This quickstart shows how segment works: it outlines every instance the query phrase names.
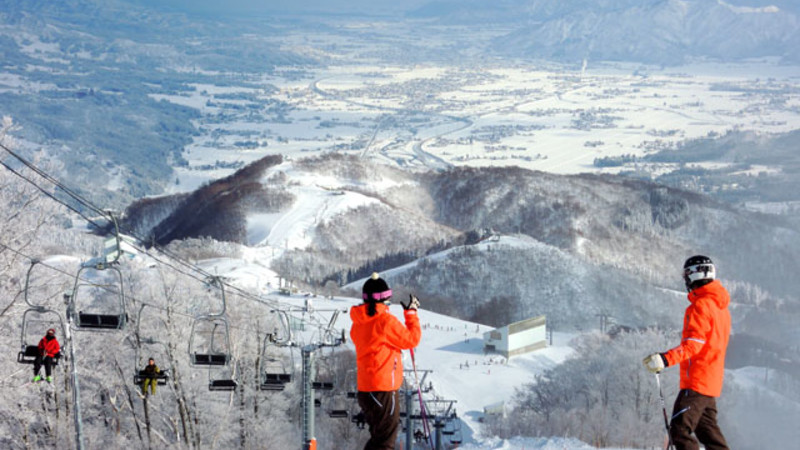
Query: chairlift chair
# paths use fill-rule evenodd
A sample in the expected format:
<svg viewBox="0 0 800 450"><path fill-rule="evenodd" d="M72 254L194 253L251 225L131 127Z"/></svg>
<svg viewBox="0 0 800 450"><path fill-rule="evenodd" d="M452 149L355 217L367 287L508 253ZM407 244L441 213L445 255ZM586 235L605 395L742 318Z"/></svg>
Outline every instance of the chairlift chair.
<svg viewBox="0 0 800 450"><path fill-rule="evenodd" d="M230 326L225 315L226 307L226 300L223 282L217 277L213 277L208 285L215 284L219 287L221 293L222 309L219 313L211 313L199 316L194 319L191 330L189 344L189 351L190 363L194 366L226 366L230 363L231 357L230 353L231 343L229 330ZM209 344L205 346L197 343L197 336L203 333L210 333ZM215 341L218 333L223 340L223 345L224 351L216 349Z"/></svg>
<svg viewBox="0 0 800 450"><path fill-rule="evenodd" d="M230 354L210 353L212 354L204 355L195 354L196 358L197 356L208 357L203 361L211 361L211 364L207 364L209 367L208 373L209 381L208 387L209 391L235 391L238 386L238 382L234 380L232 374L224 377L213 377L212 374L214 371L213 367L228 366L231 358ZM212 333L211 349L214 349L213 339L214 335ZM229 338L227 338L227 327L225 330L228 344L229 349ZM224 365L222 362L224 358Z"/></svg>
<svg viewBox="0 0 800 450"><path fill-rule="evenodd" d="M166 385L169 380L169 373L168 369L163 369L160 373L155 375L148 374L142 370L139 370L134 376L134 385L140 386L145 379L149 379L154 378L158 385Z"/></svg>
<svg viewBox="0 0 800 450"><path fill-rule="evenodd" d="M229 379L219 379L217 380L211 380L209 384L209 391L235 391L239 384L235 380Z"/></svg>
<svg viewBox="0 0 800 450"><path fill-rule="evenodd" d="M357 387L357 372L354 370L348 370L345 376L344 388L347 390L346 395L348 399L356 399L358 390Z"/></svg>
<svg viewBox="0 0 800 450"><path fill-rule="evenodd" d="M454 436L459 429L460 431L460 421L454 409L445 419L445 423L442 430L442 434L448 436Z"/></svg>
<svg viewBox="0 0 800 450"><path fill-rule="evenodd" d="M193 366L225 366L229 364L231 357L227 350L230 348L229 326L227 320L223 318L215 318L201 317L194 320L192 327L189 346L190 350L190 361ZM209 344L204 346L197 344L196 336L204 333L209 334ZM225 350L218 349L215 342L217 335L221 335L224 342L223 347ZM212 328L210 330L198 331L198 324L206 324ZM217 332L218 328L222 331Z"/></svg>
<svg viewBox="0 0 800 450"><path fill-rule="evenodd" d="M40 354L38 347L38 342L31 340L25 335L32 323L43 323L41 335L43 336L47 329L59 327L62 336L66 336L66 328L62 316L55 310L31 303L29 292L31 288L30 281L32 272L34 267L39 261L33 260L27 272L24 290L24 299L28 307L23 313L20 338L20 351L17 356L17 362L24 364L34 364L36 359ZM53 365L58 365L58 357L53 360Z"/></svg>
<svg viewBox="0 0 800 450"><path fill-rule="evenodd" d="M212 370L209 369L209 382L208 387L209 391L224 391L228 392L236 390L238 386L238 382L231 376L216 378L212 378Z"/></svg>
<svg viewBox="0 0 800 450"><path fill-rule="evenodd" d="M284 389L286 385L292 382L294 367L293 353L290 347L287 347L288 355L288 362L285 358L262 355L261 360L262 366L260 372L261 377L260 389L267 391L280 391Z"/></svg>
<svg viewBox="0 0 800 450"><path fill-rule="evenodd" d="M266 335L263 343L257 371L260 377L259 389L265 391L283 391L287 384L292 382L295 369L294 352L292 341L291 324L287 313L279 310L279 320L284 330L284 335L277 338L277 330Z"/></svg>
<svg viewBox="0 0 800 450"><path fill-rule="evenodd" d="M68 312L72 322L78 330L100 331L107 330L120 330L124 328L127 322L123 286L123 279L121 271L113 264L102 261L92 265L84 265L78 270L72 292L67 294L68 300ZM95 278L103 275L112 274L108 284L100 284L82 279L80 276L88 273L95 274ZM105 309L116 308L116 313L100 312L95 304L99 302L105 304ZM82 305L84 297L89 297L89 293L94 298L95 302Z"/></svg>
<svg viewBox="0 0 800 450"><path fill-rule="evenodd" d="M26 330L34 323L42 323L46 325L38 327L44 330L51 328L55 328L54 323L60 326L62 333L66 332L59 316L55 311L43 308L39 309L34 308L26 310L23 315L23 322L22 326L20 350L17 356L17 362L24 364L34 364L40 353L38 346L38 342L34 344L26 339ZM30 313L39 314L55 315L58 319L42 320L29 319ZM60 358L54 358L52 364L57 365ZM44 337L44 331L40 334Z"/></svg>
<svg viewBox="0 0 800 450"><path fill-rule="evenodd" d="M460 429L457 429L452 436L449 436L449 440L451 444L458 445L459 445L463 442L463 438L462 433Z"/></svg>
<svg viewBox="0 0 800 450"><path fill-rule="evenodd" d="M334 418L349 418L348 401L345 393L336 393L331 396L330 405L328 412L329 417Z"/></svg>
<svg viewBox="0 0 800 450"><path fill-rule="evenodd" d="M143 304L140 308L137 316L136 327L136 335L139 341L135 344L134 369L134 376L133 381L135 386L140 386L145 379L155 379L158 385L166 385L170 378L169 369L160 368L160 372L154 376L138 368L142 367L141 350L142 344L153 345L161 345L164 349L163 354L168 354L167 347L165 343L152 338L141 336L142 312L147 305Z"/></svg>
<svg viewBox="0 0 800 450"><path fill-rule="evenodd" d="M329 391L333 390L336 380L333 364L333 349L329 354L318 357L316 363L316 374L315 378L312 382L312 388L315 390Z"/></svg>

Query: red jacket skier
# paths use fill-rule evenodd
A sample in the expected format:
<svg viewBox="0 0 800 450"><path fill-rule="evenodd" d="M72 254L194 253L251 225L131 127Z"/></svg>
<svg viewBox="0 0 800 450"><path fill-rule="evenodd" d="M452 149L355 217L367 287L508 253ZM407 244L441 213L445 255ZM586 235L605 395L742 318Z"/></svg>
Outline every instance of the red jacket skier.
<svg viewBox="0 0 800 450"><path fill-rule="evenodd" d="M690 305L685 312L681 344L665 353L656 353L645 358L644 363L651 372L658 373L666 367L680 364L680 391L676 400L670 425L670 437L678 450L687 449L695 450L700 447L690 434L694 433L707 450L727 450L728 446L717 423L716 397L720 396L723 384L725 356L731 328L731 319L728 307L730 300L728 292L716 278L715 266L709 257L698 255L688 259L684 265L684 280L687 288Z"/></svg>
<svg viewBox="0 0 800 450"><path fill-rule="evenodd" d="M405 326L389 312L388 302L393 294L387 283L375 273L365 283L362 289L364 304L351 308L350 315L353 323L350 333L351 338L356 348L357 364L358 403L364 413L365 420L369 427L370 438L364 449L394 449L396 437L399 427L399 396L398 391L403 381L403 368L401 350L415 348L421 339L421 329L417 312L419 302L414 295L410 297L408 304L402 304L404 310Z"/></svg>
<svg viewBox="0 0 800 450"><path fill-rule="evenodd" d="M47 332L45 336L41 339L38 345L39 353L34 361L34 365L33 369L34 373L34 377L33 381L37 382L41 380L39 373L42 365L45 367L46 379L47 382L52 382L52 367L54 364L55 359L60 358L60 345L55 336L55 329L51 328Z"/></svg>

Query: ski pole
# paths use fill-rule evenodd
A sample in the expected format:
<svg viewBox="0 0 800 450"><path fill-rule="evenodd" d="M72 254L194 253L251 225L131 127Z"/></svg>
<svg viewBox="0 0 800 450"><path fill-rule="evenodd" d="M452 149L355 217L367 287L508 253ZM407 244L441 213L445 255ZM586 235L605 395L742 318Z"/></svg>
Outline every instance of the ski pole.
<svg viewBox="0 0 800 450"><path fill-rule="evenodd" d="M659 373L655 373L655 376L659 392L660 400L664 419L665 427L667 435L667 449L669 450L674 448L671 439L669 422L666 407L665 401L660 381Z"/></svg>
<svg viewBox="0 0 800 450"><path fill-rule="evenodd" d="M423 426L426 436L426 440L433 450L433 445L431 441L431 437L430 428L427 420L427 416L423 402L421 388L415 362L415 354L414 349L410 349L410 353L412 362L412 367L414 373L420 407L420 413L422 418Z"/></svg>

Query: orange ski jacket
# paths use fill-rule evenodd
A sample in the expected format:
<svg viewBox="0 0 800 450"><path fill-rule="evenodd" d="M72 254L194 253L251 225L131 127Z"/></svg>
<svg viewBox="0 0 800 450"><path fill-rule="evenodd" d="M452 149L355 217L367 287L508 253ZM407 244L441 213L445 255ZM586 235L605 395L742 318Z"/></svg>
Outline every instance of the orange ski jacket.
<svg viewBox="0 0 800 450"><path fill-rule="evenodd" d="M421 329L417 311L412 309L404 311L405 326L389 312L389 306L382 304L376 304L377 313L371 317L367 313L368 304L351 307L350 314L353 324L349 334L356 348L357 364L357 381L358 391L364 392L387 391L395 391L401 387L403 380L403 368L401 350L415 348L421 340Z"/></svg>
<svg viewBox="0 0 800 450"><path fill-rule="evenodd" d="M713 397L719 397L722 391L725 357L731 329L731 317L728 308L730 298L727 291L717 279L708 284L691 291L688 295L688 299L691 304L685 312L681 344L663 354L669 366L680 363L680 388L693 390L701 394Z"/></svg>
<svg viewBox="0 0 800 450"><path fill-rule="evenodd" d="M49 340L45 337L39 341L38 348L42 357L53 357L60 352L60 345L56 338L51 339Z"/></svg>

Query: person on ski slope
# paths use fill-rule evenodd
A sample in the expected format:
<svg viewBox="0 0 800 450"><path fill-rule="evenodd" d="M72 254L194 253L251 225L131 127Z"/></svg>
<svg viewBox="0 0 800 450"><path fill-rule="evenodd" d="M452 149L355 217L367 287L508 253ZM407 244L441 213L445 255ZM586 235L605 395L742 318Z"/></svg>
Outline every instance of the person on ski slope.
<svg viewBox="0 0 800 450"><path fill-rule="evenodd" d="M151 391L151 395L155 395L158 376L161 372L157 365L155 363L154 358L149 358L148 364L145 368L141 370L140 375L142 378L142 395L147 396L147 388L149 384Z"/></svg>
<svg viewBox="0 0 800 450"><path fill-rule="evenodd" d="M399 426L399 390L403 381L403 367L401 350L415 348L421 340L421 329L417 311L420 304L417 298L410 294L408 304L403 304L405 325L389 312L389 304L392 292L388 285L376 272L363 285L362 293L364 304L351 307L350 314L353 324L349 334L356 348L357 366L357 401L363 412L370 432L370 438L364 448L365 450L394 449Z"/></svg>
<svg viewBox="0 0 800 450"><path fill-rule="evenodd" d="M646 357L643 362L649 371L657 374L667 367L680 364L680 390L676 399L669 428L670 438L678 450L696 450L700 447L692 435L692 431L707 450L729 450L728 445L717 423L716 398L720 396L723 384L725 358L731 327L731 317L728 308L730 301L728 292L716 278L715 266L710 258L700 255L688 258L684 265L684 278L690 304L685 312L681 344L663 353L655 353Z"/></svg>
<svg viewBox="0 0 800 450"><path fill-rule="evenodd" d="M33 369L34 375L33 382L37 382L41 381L40 370L43 364L45 368L46 382L52 383L52 367L56 358L61 358L60 345L55 335L55 329L51 328L47 330L46 335L38 343L38 353L34 361Z"/></svg>

